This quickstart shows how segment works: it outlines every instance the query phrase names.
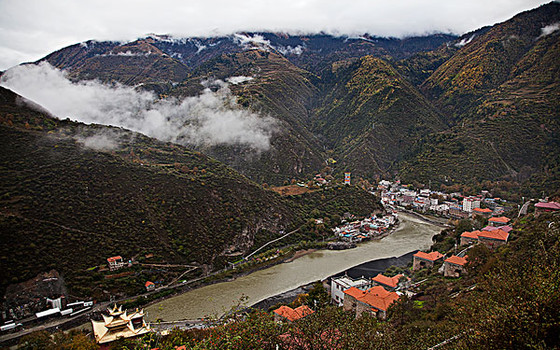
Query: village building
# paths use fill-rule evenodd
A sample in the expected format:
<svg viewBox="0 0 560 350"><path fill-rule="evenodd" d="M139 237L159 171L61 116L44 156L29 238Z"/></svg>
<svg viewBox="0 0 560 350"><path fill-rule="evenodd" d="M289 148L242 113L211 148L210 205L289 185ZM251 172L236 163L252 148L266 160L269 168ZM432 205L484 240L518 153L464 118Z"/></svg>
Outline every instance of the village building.
<svg viewBox="0 0 560 350"><path fill-rule="evenodd" d="M420 251L413 255L413 269L414 271L427 267L433 267L435 262L443 257L443 255L437 251L433 252L427 253Z"/></svg>
<svg viewBox="0 0 560 350"><path fill-rule="evenodd" d="M463 218L467 218L469 214L467 212L463 211L462 207L459 207L455 205L449 207L449 216L455 218L461 219Z"/></svg>
<svg viewBox="0 0 560 350"><path fill-rule="evenodd" d="M484 218L488 218L492 215L493 211L490 209L486 208L476 208L472 210L473 217L479 216Z"/></svg>
<svg viewBox="0 0 560 350"><path fill-rule="evenodd" d="M503 226L497 226L499 227L491 226L487 226L482 229L482 231L491 231L500 229L508 233L514 229L511 226L507 225Z"/></svg>
<svg viewBox="0 0 560 350"><path fill-rule="evenodd" d="M275 321L277 322L281 322L285 321L292 322L305 317L315 312L305 304L294 309L288 306L282 306L277 309L273 310Z"/></svg>
<svg viewBox="0 0 560 350"><path fill-rule="evenodd" d="M352 287L357 288L361 290L366 290L372 286L372 282L366 278L362 277L358 279L352 279L346 275L338 277L331 279L331 298L333 301L333 303L339 306L343 306L344 298L344 291Z"/></svg>
<svg viewBox="0 0 560 350"><path fill-rule="evenodd" d="M123 267L124 267L125 263L122 257L120 256L114 256L107 259L107 260L110 271L118 270L119 269Z"/></svg>
<svg viewBox="0 0 560 350"><path fill-rule="evenodd" d="M468 245L470 244L479 242L478 235L481 231L477 230L470 232L467 231L462 233L461 236L460 245Z"/></svg>
<svg viewBox="0 0 560 350"><path fill-rule="evenodd" d="M504 245L508 242L509 233L500 229L496 230L488 231L482 231L478 234L479 240L481 243L485 244L488 248L492 249L499 246Z"/></svg>
<svg viewBox="0 0 560 350"><path fill-rule="evenodd" d="M345 295L343 307L344 311L351 311L355 312L355 317L358 318L364 313L369 313L378 317L378 318L385 319L387 315L387 310L392 303L399 299L399 295L395 292L386 291L382 286L375 286L365 291L353 287L345 291Z"/></svg>
<svg viewBox="0 0 560 350"><path fill-rule="evenodd" d="M489 224L496 227L505 225L509 223L510 219L506 217L502 216L503 217L493 217L489 219Z"/></svg>
<svg viewBox="0 0 560 350"><path fill-rule="evenodd" d="M149 281L148 280L145 284L145 287L147 291L153 291L155 288L155 284L153 282Z"/></svg>
<svg viewBox="0 0 560 350"><path fill-rule="evenodd" d="M470 213L476 208L480 208L480 199L475 197L465 197L463 200L463 211Z"/></svg>
<svg viewBox="0 0 560 350"><path fill-rule="evenodd" d="M554 202L542 202L540 203L536 203L535 206L535 216L537 217L543 213L560 212L560 203Z"/></svg>
<svg viewBox="0 0 560 350"><path fill-rule="evenodd" d="M461 236L461 245L474 243L479 242L485 244L488 248L492 249L499 246L506 244L508 240L509 236L509 232L512 228L508 226L503 226L504 229L499 228L495 227L487 227L481 231L464 232Z"/></svg>
<svg viewBox="0 0 560 350"><path fill-rule="evenodd" d="M373 281L375 285L378 285L383 287L388 290L392 291L396 290L399 285L399 283L400 279L404 277L407 278L405 276L401 274L391 277L384 276L383 274L379 274L371 279Z"/></svg>
<svg viewBox="0 0 560 350"><path fill-rule="evenodd" d="M92 320L92 326L95 339L98 344L106 344L121 338L129 338L139 336L150 332L151 330L144 320L144 314L143 310L139 311L137 308L135 312L129 314L122 310L122 306L118 307L115 305L112 309L108 309L109 315L103 315L103 321L98 321Z"/></svg>
<svg viewBox="0 0 560 350"><path fill-rule="evenodd" d="M467 256L463 257L453 255L444 261L444 277L459 277L464 271L465 266L467 261Z"/></svg>

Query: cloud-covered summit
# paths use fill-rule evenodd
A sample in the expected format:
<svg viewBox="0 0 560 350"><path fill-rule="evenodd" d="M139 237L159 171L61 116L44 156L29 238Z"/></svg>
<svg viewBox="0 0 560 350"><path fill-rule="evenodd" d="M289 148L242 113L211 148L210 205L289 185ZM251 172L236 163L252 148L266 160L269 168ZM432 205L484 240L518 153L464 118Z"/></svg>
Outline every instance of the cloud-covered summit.
<svg viewBox="0 0 560 350"><path fill-rule="evenodd" d="M0 69L5 69L25 61L35 61L51 52L66 46L91 39L104 40L133 40L148 33L170 34L179 37L201 37L227 35L239 32L284 32L292 34L309 34L322 32L337 35L360 35L367 33L375 36L398 37L420 35L438 32L460 34L505 20L522 11L533 8L549 1L537 0L474 0L470 1L422 0L371 1L367 0L344 1L336 0L265 0L253 1L249 0L233 1L226 0L184 1L176 0L144 1L122 0L117 2L106 0L89 1L53 0L1 0L0 5Z"/></svg>

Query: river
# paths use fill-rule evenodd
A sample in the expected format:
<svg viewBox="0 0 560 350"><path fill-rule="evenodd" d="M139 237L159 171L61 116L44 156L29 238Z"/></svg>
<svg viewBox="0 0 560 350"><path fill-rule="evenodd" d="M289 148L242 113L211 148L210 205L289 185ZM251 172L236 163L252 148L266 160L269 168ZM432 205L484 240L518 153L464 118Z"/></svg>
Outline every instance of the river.
<svg viewBox="0 0 560 350"><path fill-rule="evenodd" d="M417 249L421 250L429 248L432 243L431 238L441 231L440 227L422 221L408 214L399 213L400 225L392 234L380 240L360 244L357 248L339 251L323 250L311 253L288 263L284 263L241 277L229 282L219 283L199 288L154 304L146 308L148 322L160 319L165 321L192 320L209 316L219 316L238 303L242 296L247 296L246 305L251 305L271 296L282 293L297 287L314 281L321 280L352 267L371 260L399 256Z"/></svg>

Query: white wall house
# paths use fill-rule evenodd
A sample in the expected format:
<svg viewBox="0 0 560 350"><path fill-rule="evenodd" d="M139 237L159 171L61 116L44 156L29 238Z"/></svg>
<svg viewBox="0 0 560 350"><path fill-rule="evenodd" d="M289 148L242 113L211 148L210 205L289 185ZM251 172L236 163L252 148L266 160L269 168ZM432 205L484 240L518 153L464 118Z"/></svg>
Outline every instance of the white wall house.
<svg viewBox="0 0 560 350"><path fill-rule="evenodd" d="M338 277L331 280L331 297L334 304L340 307L343 306L344 296L344 291L352 287L355 287L361 290L366 290L371 287L372 283L371 281L363 277L358 279L353 279L345 275L345 276Z"/></svg>

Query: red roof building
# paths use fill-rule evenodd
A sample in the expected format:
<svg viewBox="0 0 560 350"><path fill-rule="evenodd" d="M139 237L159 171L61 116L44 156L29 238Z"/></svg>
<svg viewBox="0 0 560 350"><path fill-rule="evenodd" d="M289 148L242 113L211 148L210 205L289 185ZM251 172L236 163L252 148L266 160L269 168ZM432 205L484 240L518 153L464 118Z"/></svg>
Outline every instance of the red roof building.
<svg viewBox="0 0 560 350"><path fill-rule="evenodd" d="M111 271L117 270L121 268L126 264L121 256L114 256L107 259L108 264Z"/></svg>
<svg viewBox="0 0 560 350"><path fill-rule="evenodd" d="M375 286L365 291L363 291L353 287L345 291L344 305L343 306L345 311L350 311L352 310L356 312L356 318L360 317L365 312L372 313L383 319L386 317L386 313L390 305L394 302L399 299L399 295L395 292L386 291L382 286Z"/></svg>
<svg viewBox="0 0 560 350"><path fill-rule="evenodd" d="M460 244L463 245L470 244L474 242L479 242L478 235L481 231L475 230L476 231L468 232L463 232L461 235L461 239Z"/></svg>
<svg viewBox="0 0 560 350"><path fill-rule="evenodd" d="M155 284L153 282L149 281L148 280L145 284L145 287L147 291L150 291L155 289Z"/></svg>
<svg viewBox="0 0 560 350"><path fill-rule="evenodd" d="M495 226L502 226L507 224L510 220L509 218L505 217L501 216L503 217L493 217L489 219L489 221L490 225Z"/></svg>
<svg viewBox="0 0 560 350"><path fill-rule="evenodd" d="M413 271L418 270L427 267L432 267L436 261L442 258L443 256L442 254L436 251L436 252L425 253L425 252L420 251L413 255Z"/></svg>
<svg viewBox="0 0 560 350"><path fill-rule="evenodd" d="M560 211L560 203L554 202L543 202L535 204L535 216L538 216L543 213Z"/></svg>
<svg viewBox="0 0 560 350"><path fill-rule="evenodd" d="M303 305L299 307L298 306L295 310L288 306L282 306L272 312L276 313L275 314L275 319L277 322L286 319L290 322L292 322L307 316L315 312L307 306Z"/></svg>
<svg viewBox="0 0 560 350"><path fill-rule="evenodd" d="M461 257L453 255L444 261L444 277L460 277L464 270L464 268L467 262L467 256Z"/></svg>
<svg viewBox="0 0 560 350"><path fill-rule="evenodd" d="M388 277L383 275L383 274L379 274L373 278L371 279L377 284L390 290L393 290L397 288L398 284L399 281L401 277L405 277L403 276L405 275L399 274L393 277Z"/></svg>

